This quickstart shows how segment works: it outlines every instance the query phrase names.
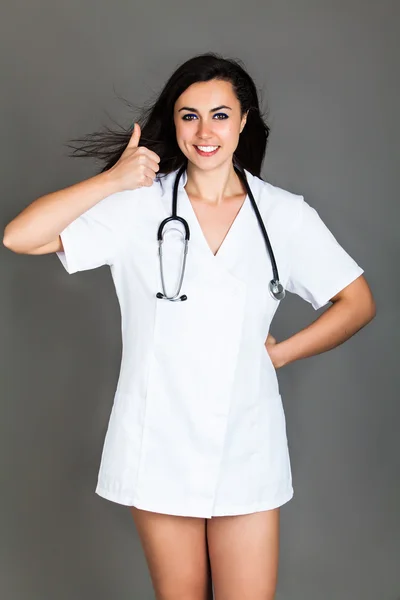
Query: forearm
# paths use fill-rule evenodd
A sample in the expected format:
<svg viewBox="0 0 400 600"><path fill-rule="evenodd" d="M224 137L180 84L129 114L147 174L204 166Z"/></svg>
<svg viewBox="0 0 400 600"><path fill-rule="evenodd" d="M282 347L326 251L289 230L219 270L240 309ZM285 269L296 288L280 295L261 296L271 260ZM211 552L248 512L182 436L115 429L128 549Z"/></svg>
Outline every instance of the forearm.
<svg viewBox="0 0 400 600"><path fill-rule="evenodd" d="M283 366L300 359L305 358L328 351L341 344L351 337L364 326L373 319L375 312L374 307L367 303L363 306L346 299L340 299L335 302L311 324L287 339L274 345L270 350L274 353L274 361L279 366Z"/></svg>
<svg viewBox="0 0 400 600"><path fill-rule="evenodd" d="M71 222L105 197L118 191L118 181L106 171L66 188L41 196L30 204L7 225L4 231L3 244L15 251L26 252L31 249L39 247L49 242L59 235Z"/></svg>

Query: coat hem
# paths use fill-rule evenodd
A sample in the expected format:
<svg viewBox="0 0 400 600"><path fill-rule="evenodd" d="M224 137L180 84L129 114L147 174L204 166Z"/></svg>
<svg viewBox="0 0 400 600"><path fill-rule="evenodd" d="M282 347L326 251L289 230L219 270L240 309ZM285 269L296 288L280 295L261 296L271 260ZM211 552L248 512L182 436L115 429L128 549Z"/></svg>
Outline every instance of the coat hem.
<svg viewBox="0 0 400 600"><path fill-rule="evenodd" d="M271 510L279 507L285 504L293 498L294 494L294 491L292 487L287 493L277 497L275 501L271 502L262 502L248 506L231 506L224 508L216 510L218 511L213 512L212 517L223 516L230 516L246 514L267 510Z"/></svg>
<svg viewBox="0 0 400 600"><path fill-rule="evenodd" d="M277 508L285 504L292 499L294 492L293 487L289 488L287 492L276 497L275 501L265 502L260 502L252 505L230 506L218 509L212 512L205 510L192 510L182 507L169 509L165 504L160 506L156 504L153 504L136 500L131 497L125 496L111 492L98 485L95 491L96 494L110 501L127 506L133 506L142 510L146 510L163 514L168 514L178 516L184 516L204 518L210 518L220 516L230 516L246 514Z"/></svg>

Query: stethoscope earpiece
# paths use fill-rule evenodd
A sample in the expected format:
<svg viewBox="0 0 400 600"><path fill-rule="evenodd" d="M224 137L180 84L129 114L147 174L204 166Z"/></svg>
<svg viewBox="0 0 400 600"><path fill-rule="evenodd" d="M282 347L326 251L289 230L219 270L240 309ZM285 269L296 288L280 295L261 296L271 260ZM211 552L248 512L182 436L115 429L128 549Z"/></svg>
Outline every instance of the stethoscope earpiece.
<svg viewBox="0 0 400 600"><path fill-rule="evenodd" d="M173 301L183 301L187 300L187 296L185 294L180 296L181 297L168 297L160 292L159 291L156 295L157 298L162 299L167 299Z"/></svg>

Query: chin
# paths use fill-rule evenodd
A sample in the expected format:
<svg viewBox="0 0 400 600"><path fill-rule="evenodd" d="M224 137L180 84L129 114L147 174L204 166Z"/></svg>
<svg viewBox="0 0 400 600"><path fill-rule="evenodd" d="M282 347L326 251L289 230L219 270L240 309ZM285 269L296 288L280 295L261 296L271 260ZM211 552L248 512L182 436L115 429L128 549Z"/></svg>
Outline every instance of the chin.
<svg viewBox="0 0 400 600"><path fill-rule="evenodd" d="M202 157L198 155L195 150L195 155L191 154L191 155L188 159L193 165L202 170L208 171L217 168L228 161L233 161L233 155L225 156L221 155L207 158L208 157Z"/></svg>

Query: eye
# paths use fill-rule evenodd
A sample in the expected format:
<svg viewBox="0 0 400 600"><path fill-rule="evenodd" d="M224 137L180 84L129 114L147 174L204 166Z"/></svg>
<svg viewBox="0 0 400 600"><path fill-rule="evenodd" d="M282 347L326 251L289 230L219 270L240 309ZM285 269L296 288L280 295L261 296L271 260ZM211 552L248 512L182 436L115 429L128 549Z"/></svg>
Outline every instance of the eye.
<svg viewBox="0 0 400 600"><path fill-rule="evenodd" d="M193 114L187 114L182 117L182 120L191 121L192 119L188 117L197 117L197 115ZM215 117L220 116L218 117L222 117L222 119L216 119L218 120L222 120L229 117L228 116L228 115L224 113L217 113L213 116Z"/></svg>

